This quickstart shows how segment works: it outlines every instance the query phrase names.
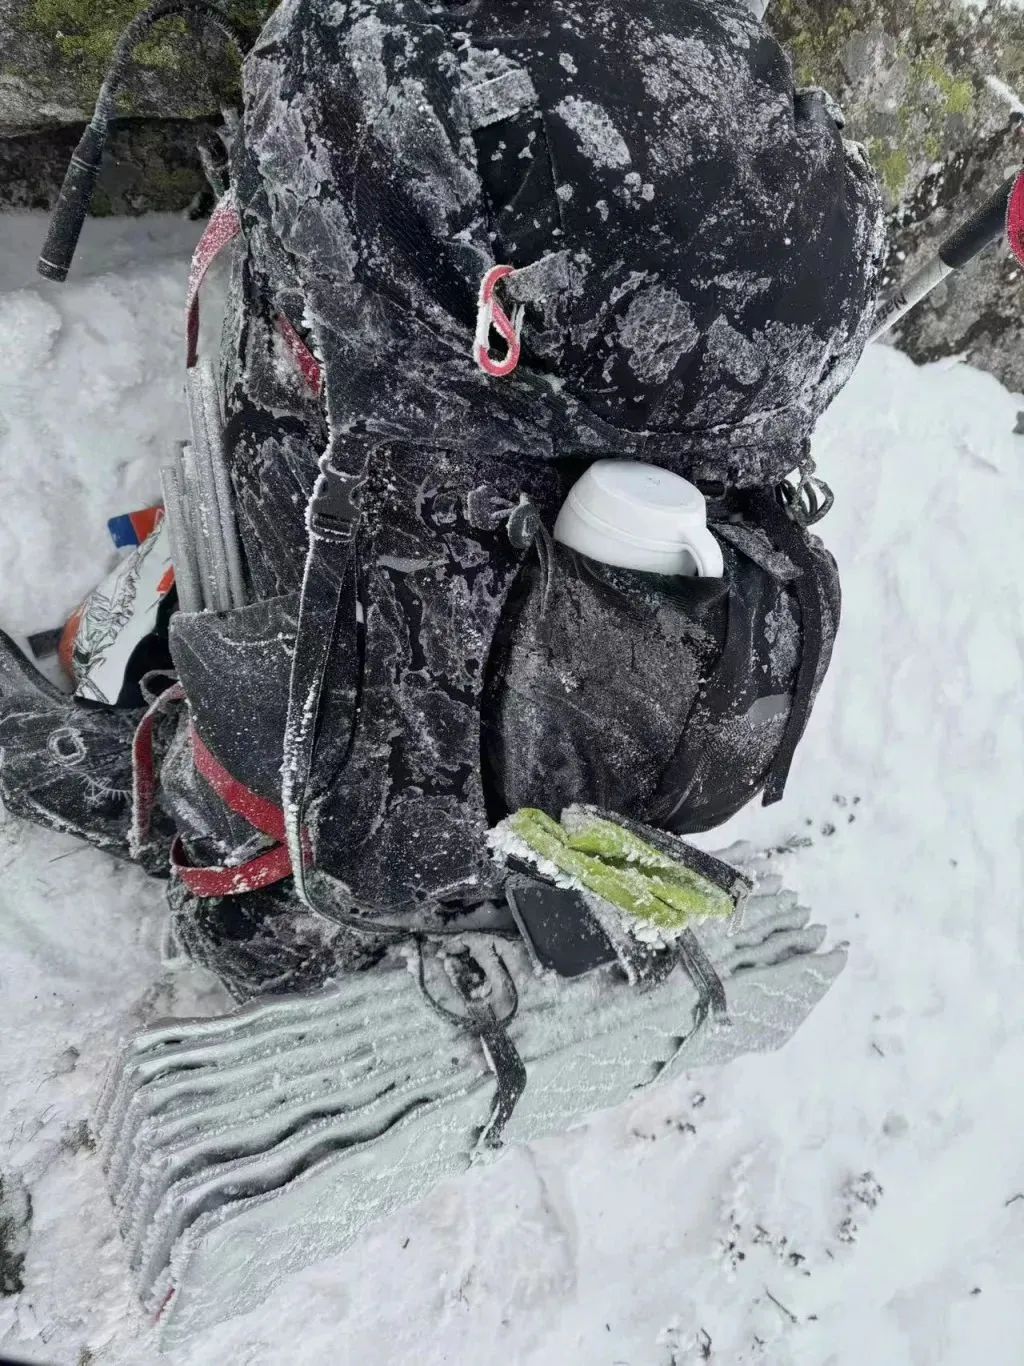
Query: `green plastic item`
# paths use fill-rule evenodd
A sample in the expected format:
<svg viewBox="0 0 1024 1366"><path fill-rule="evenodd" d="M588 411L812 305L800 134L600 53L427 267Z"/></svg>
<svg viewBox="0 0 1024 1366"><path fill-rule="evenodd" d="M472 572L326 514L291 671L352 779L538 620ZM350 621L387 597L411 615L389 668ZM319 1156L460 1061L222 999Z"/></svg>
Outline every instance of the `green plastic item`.
<svg viewBox="0 0 1024 1366"><path fill-rule="evenodd" d="M729 916L735 907L731 896L706 878L650 845L628 829L579 808L567 808L560 823L536 808L522 808L507 819L507 826L530 850L586 889L611 903L626 915L670 931L681 930L697 919Z"/></svg>

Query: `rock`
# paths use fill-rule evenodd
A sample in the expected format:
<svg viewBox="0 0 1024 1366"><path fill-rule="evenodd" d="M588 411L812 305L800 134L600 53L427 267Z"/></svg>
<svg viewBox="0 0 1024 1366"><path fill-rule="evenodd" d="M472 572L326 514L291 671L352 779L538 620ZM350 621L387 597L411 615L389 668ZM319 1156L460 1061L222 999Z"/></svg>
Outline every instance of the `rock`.
<svg viewBox="0 0 1024 1366"><path fill-rule="evenodd" d="M847 117L846 135L864 143L884 183L891 208L892 243L886 278L902 278L929 258L944 235L990 195L1023 159L1018 125L1024 110L1010 83L1019 78L1024 43L1024 12L998 0L981 9L942 0L855 0L837 5L834 0L774 0L767 15L778 37L791 51L799 83L824 86L837 96ZM897 342L919 362L959 353L1016 389L1024 389L1024 349L1020 345L1024 314L1024 274L1004 244L991 248L906 317L895 334Z"/></svg>
<svg viewBox="0 0 1024 1366"><path fill-rule="evenodd" d="M150 211L177 212L190 209L198 216L211 207L212 200L196 151L197 137L213 130L206 120L121 120L111 126L110 137L92 207L93 215L134 214ZM49 210L54 206L72 153L82 131L82 124L64 125L14 137L0 138L0 207Z"/></svg>
<svg viewBox="0 0 1024 1366"><path fill-rule="evenodd" d="M0 207L50 208L55 201L72 151L92 110L114 47L123 29L146 6L139 0L0 0ZM208 204L206 184L195 149L196 137L223 106L237 101L239 69L237 53L221 36L191 21L167 18L136 51L119 106L125 117L114 123L92 212L99 214L202 209ZM274 5L272 0L236 0L227 7L245 34L253 37Z"/></svg>
<svg viewBox="0 0 1024 1366"><path fill-rule="evenodd" d="M21 134L44 127L85 121L90 115L113 48L124 27L145 7L141 0L0 0L0 135ZM162 21L138 50L125 86L120 111L128 116L191 119L216 111L238 91L238 57L224 39L196 21L173 18ZM273 6L272 0L234 0L226 6L237 23L250 36L256 33Z"/></svg>
<svg viewBox="0 0 1024 1366"><path fill-rule="evenodd" d="M20 1293L24 1287L23 1272L31 1219L31 1199L21 1178L13 1173L0 1174L0 1298Z"/></svg>

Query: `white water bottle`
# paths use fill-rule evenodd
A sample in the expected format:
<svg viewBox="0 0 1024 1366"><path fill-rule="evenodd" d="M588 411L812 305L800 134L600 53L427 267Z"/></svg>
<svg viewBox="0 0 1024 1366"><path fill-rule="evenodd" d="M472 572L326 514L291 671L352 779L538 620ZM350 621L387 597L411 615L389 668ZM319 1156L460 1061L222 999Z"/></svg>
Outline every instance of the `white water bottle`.
<svg viewBox="0 0 1024 1366"><path fill-rule="evenodd" d="M594 462L572 488L556 519L553 538L584 555L609 565L661 574L721 578L725 569L720 546L707 527L705 498L692 483L669 471L641 462L605 459Z"/></svg>

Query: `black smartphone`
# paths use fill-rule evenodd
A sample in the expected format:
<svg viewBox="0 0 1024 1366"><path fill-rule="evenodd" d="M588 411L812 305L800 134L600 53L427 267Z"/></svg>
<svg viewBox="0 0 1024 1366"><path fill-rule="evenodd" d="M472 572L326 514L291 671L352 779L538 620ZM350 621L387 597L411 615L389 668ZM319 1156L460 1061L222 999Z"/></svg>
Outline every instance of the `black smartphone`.
<svg viewBox="0 0 1024 1366"><path fill-rule="evenodd" d="M506 884L506 894L513 916L534 960L541 968L553 970L563 977L577 977L617 960L617 954L610 940L580 894L570 889L562 888L526 877L514 877Z"/></svg>

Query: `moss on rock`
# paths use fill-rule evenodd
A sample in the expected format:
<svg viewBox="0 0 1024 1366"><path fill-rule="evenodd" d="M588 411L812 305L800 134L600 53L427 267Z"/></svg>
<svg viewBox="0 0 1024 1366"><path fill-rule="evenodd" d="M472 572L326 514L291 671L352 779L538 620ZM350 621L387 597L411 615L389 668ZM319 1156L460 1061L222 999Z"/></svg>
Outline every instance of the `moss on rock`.
<svg viewBox="0 0 1024 1366"><path fill-rule="evenodd" d="M772 0L767 19L791 55L798 84L822 84L837 97L847 118L846 135L865 144L891 205L891 275L898 276L924 262L944 234L991 193L1021 156L1011 100L992 88L989 76L999 76L1012 89L1019 85L1024 64L1024 10L996 0L981 10L950 0ZM993 249L956 276L904 320L897 339L917 360L962 353L1015 388L1024 388L1024 274L1009 261L1006 249Z"/></svg>
<svg viewBox="0 0 1024 1366"><path fill-rule="evenodd" d="M28 87L20 106L21 119L12 118L0 104L0 125L17 123L20 129L61 121L60 110L83 112L91 109L119 35L144 7L142 0L5 0L0 0L0 75ZM239 67L236 53L207 27L179 17L162 20L139 47L122 97L120 113L133 115L161 113L176 117L197 117L211 112L237 93ZM227 9L244 32L255 34L274 5L272 0L235 0ZM31 118L33 97L38 117Z"/></svg>
<svg viewBox="0 0 1024 1366"><path fill-rule="evenodd" d="M841 100L849 122L849 134L867 144L892 202L897 202L947 149L958 144L973 115L983 84L983 69L993 70L996 53L993 27L959 4L936 0L858 0L836 7L823 0L776 0L768 12L776 33L793 55L795 74L800 83L826 85Z"/></svg>

